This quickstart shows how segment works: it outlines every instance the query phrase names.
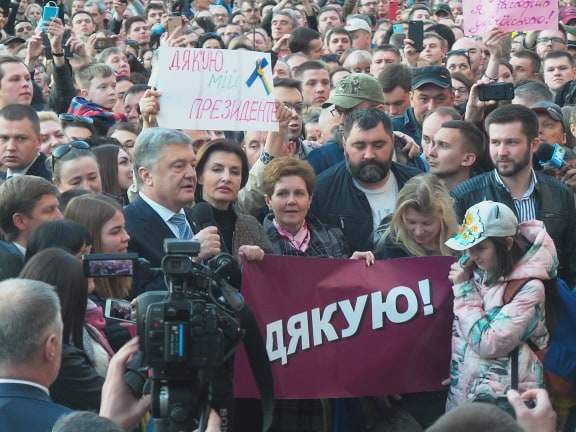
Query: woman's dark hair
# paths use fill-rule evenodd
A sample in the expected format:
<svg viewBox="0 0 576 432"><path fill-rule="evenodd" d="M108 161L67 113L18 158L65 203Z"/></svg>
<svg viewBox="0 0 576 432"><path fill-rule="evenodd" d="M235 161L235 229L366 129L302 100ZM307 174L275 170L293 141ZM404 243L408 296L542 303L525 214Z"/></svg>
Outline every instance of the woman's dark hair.
<svg viewBox="0 0 576 432"><path fill-rule="evenodd" d="M61 312L63 323L63 342L72 344L78 348L83 350L83 331L88 293L88 281L84 275L82 263L79 259L62 249L56 248L50 248L42 251L33 256L26 264L18 277L45 282L55 287L61 303Z"/></svg>
<svg viewBox="0 0 576 432"><path fill-rule="evenodd" d="M92 193L88 191L83 189L71 189L62 193L59 198L59 203L60 203L59 207L62 213L63 213L67 206L70 201L75 198L83 195L90 194Z"/></svg>
<svg viewBox="0 0 576 432"><path fill-rule="evenodd" d="M213 32L209 32L202 34L199 38L197 42L197 48L203 48L203 44L207 41L211 39L214 39L218 41L220 46L220 49L225 49L225 45L222 39L217 33Z"/></svg>
<svg viewBox="0 0 576 432"><path fill-rule="evenodd" d="M456 80L460 82L466 86L469 91L474 83L461 72L455 72L451 74L451 78Z"/></svg>
<svg viewBox="0 0 576 432"><path fill-rule="evenodd" d="M209 142L200 149L197 155L197 159L196 172L199 177L203 172L206 164L212 154L216 152L222 152L234 154L238 156L241 162L242 167L241 182L241 189L245 186L247 182L249 173L249 164L245 153L238 144L231 140L225 139L218 139Z"/></svg>
<svg viewBox="0 0 576 432"><path fill-rule="evenodd" d="M212 33L216 31L216 27L212 20L208 17L203 16L201 17L195 18L194 21L207 33Z"/></svg>
<svg viewBox="0 0 576 432"><path fill-rule="evenodd" d="M73 255L77 255L84 247L91 244L91 236L87 229L81 225L73 221L67 220L58 220L43 223L33 232L27 244L26 253L26 261L28 261L35 255L44 249L53 248L60 248Z"/></svg>
<svg viewBox="0 0 576 432"><path fill-rule="evenodd" d="M500 277L510 275L514 267L522 258L531 246L530 242L522 235L519 234L515 236L512 248L509 251L506 246L506 238L496 237L490 238L495 246L496 258L496 269L492 273L490 283L497 281ZM557 282L555 278L547 280L541 280L544 286L545 292L545 309L546 327L551 334L553 333L562 310L562 300L558 292Z"/></svg>
<svg viewBox="0 0 576 432"><path fill-rule="evenodd" d="M490 240L494 243L496 258L496 267L491 273L489 283L494 283L502 277L505 277L511 274L514 268L528 250L530 245L529 241L522 234L517 234L513 239L512 247L508 249L506 241L507 237L490 237Z"/></svg>
<svg viewBox="0 0 576 432"><path fill-rule="evenodd" d="M121 199L125 192L120 185L118 178L118 154L122 147L116 144L106 144L97 146L93 150L99 166L102 185L102 192L113 196L119 199ZM105 138L108 140L114 140L111 138Z"/></svg>

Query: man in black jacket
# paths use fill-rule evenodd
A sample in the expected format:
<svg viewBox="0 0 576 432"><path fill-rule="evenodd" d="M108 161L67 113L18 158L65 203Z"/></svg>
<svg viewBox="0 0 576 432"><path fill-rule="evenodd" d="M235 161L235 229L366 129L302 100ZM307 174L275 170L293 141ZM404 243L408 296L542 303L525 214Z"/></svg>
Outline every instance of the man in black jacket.
<svg viewBox="0 0 576 432"><path fill-rule="evenodd" d="M44 179L33 176L16 176L4 182L0 187L0 228L5 235L6 241L0 241L0 280L16 276L23 266L28 241L34 231L44 222L62 219L62 214L59 209L58 190L54 185Z"/></svg>
<svg viewBox="0 0 576 432"><path fill-rule="evenodd" d="M39 118L34 109L27 105L15 105L6 105L0 111L0 161L7 170L6 172L0 172L0 180L20 175L34 175L52 181L51 171L46 165L46 157L39 151L41 143Z"/></svg>
<svg viewBox="0 0 576 432"><path fill-rule="evenodd" d="M512 104L498 108L488 115L485 121L485 128L489 135L489 153L496 169L459 184L452 192L455 199L455 209L461 220L467 209L478 202L489 200L505 203L514 211L520 222L535 219L543 221L556 246L559 260L559 276L567 280L572 286L576 281L576 213L574 197L572 193L565 185L553 178L534 171L532 167L532 157L540 143L538 136L538 119L535 113L527 107Z"/></svg>
<svg viewBox="0 0 576 432"><path fill-rule="evenodd" d="M408 179L418 174L419 170L391 162L394 151L394 142L391 121L386 114L375 108L354 110L346 119L344 125L344 146L345 160L322 173L317 179L311 211L326 224L336 226L342 229L351 251L372 250L373 233L382 220L394 211L399 191Z"/></svg>

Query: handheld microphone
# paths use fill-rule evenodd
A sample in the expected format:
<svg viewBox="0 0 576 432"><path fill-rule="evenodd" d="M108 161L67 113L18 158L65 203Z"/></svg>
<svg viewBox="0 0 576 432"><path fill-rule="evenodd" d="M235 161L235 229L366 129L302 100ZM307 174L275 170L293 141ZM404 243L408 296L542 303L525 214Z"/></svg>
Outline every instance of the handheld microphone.
<svg viewBox="0 0 576 432"><path fill-rule="evenodd" d="M212 207L206 202L199 202L192 207L191 211L191 215L193 219L199 228L201 230L207 227L212 226L217 226L215 221Z"/></svg>
<svg viewBox="0 0 576 432"><path fill-rule="evenodd" d="M535 153L536 158L538 159L540 165L544 168L560 169L565 166L567 160L571 159L570 155L568 155L565 149L559 144L550 145L543 142Z"/></svg>

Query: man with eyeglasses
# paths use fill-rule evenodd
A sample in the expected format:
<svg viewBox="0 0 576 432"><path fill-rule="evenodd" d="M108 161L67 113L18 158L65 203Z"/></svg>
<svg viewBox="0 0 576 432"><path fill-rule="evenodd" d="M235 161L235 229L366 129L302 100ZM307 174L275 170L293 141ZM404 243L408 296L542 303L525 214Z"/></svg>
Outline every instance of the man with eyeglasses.
<svg viewBox="0 0 576 432"><path fill-rule="evenodd" d="M34 175L52 181L52 174L46 166L46 156L40 153L41 138L40 133L40 122L36 111L28 105L8 105L0 110L0 162L7 170L0 173L0 180L22 175Z"/></svg>
<svg viewBox="0 0 576 432"><path fill-rule="evenodd" d="M252 166L247 184L239 191L237 203L240 211L251 214L258 218L262 210L266 206L262 186L262 177L265 166L274 158L290 155L305 160L313 149L317 147L318 143L304 140L302 136L303 128L303 118L304 102L300 81L288 78L274 79L273 95L278 107L277 112L280 128L279 132L269 132L264 148L259 158Z"/></svg>
<svg viewBox="0 0 576 432"><path fill-rule="evenodd" d="M472 71L476 79L479 79L484 72L484 70L486 63L486 59L483 53L483 48L481 43L469 37L465 37L457 40L452 46L452 51L456 51L463 50L468 54L470 60Z"/></svg>
<svg viewBox="0 0 576 432"><path fill-rule="evenodd" d="M376 12L378 3L376 0L361 0L358 4L358 13L361 14L369 16L376 16Z"/></svg>
<svg viewBox="0 0 576 432"><path fill-rule="evenodd" d="M242 15L246 18L246 22L251 26L258 25L261 19L259 10L257 7L255 2L251 0L242 1L240 7Z"/></svg>
<svg viewBox="0 0 576 432"><path fill-rule="evenodd" d="M566 34L561 30L542 30L538 35L536 41L536 45L535 50L538 55L542 60L549 52L561 50L567 51Z"/></svg>

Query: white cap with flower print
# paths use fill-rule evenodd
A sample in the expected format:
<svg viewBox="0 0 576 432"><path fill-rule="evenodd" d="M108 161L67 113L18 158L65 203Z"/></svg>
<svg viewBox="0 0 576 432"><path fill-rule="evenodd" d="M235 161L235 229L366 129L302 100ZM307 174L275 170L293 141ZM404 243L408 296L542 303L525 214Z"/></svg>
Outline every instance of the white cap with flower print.
<svg viewBox="0 0 576 432"><path fill-rule="evenodd" d="M444 243L453 250L461 251L466 250L490 237L507 237L516 235L518 228L518 220L513 211L506 205L498 202L490 201L483 201L469 208L466 212L463 225L459 229L458 233Z"/></svg>

